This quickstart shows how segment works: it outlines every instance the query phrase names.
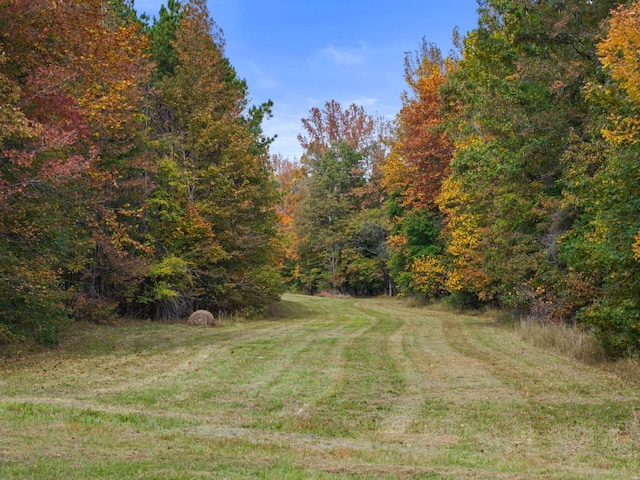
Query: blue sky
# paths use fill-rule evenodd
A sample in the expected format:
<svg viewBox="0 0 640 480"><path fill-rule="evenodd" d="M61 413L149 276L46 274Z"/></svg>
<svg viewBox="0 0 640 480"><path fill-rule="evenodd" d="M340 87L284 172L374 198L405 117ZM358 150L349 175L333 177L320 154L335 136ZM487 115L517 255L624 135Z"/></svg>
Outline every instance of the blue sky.
<svg viewBox="0 0 640 480"><path fill-rule="evenodd" d="M208 0L210 15L225 34L226 44L225 53L242 78L247 80L252 103L257 104L270 99L274 101L273 118L264 124L265 133L278 136L271 148L271 152L299 158L302 152L296 138L301 129L301 119L307 117L312 106L322 106L327 100L336 99L345 107L352 103L364 106L368 113L394 117L401 105L400 96L405 87L403 76L404 54L418 48L423 37L436 44L446 53L451 47L451 32L456 25L463 34L476 26L477 0ZM164 1L150 0L135 0L137 11L155 15Z"/></svg>

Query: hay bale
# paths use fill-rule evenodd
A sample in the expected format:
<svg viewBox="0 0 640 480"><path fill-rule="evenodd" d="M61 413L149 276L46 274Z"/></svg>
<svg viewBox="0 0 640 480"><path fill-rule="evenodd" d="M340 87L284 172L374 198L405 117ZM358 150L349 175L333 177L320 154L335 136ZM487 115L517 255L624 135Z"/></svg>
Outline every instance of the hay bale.
<svg viewBox="0 0 640 480"><path fill-rule="evenodd" d="M216 326L216 320L210 312L206 310L196 310L190 317L188 321L188 326Z"/></svg>

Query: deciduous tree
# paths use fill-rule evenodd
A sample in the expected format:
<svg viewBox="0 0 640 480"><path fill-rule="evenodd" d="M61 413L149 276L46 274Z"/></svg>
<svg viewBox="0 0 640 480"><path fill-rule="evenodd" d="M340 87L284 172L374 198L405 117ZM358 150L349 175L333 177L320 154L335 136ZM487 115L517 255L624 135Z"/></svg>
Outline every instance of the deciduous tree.
<svg viewBox="0 0 640 480"><path fill-rule="evenodd" d="M301 160L305 177L299 182L300 199L295 210L294 225L298 263L294 277L295 285L306 291L330 290L348 293L377 293L385 290L387 281L384 241L388 230L386 223L381 221L380 206L382 198L378 180L378 167L385 148L381 141L379 124L360 107L353 105L344 110L337 101L328 101L322 110L315 108L311 110L309 118L302 120L307 136L300 135L299 139L305 151ZM366 243L363 239L363 232L375 233Z"/></svg>

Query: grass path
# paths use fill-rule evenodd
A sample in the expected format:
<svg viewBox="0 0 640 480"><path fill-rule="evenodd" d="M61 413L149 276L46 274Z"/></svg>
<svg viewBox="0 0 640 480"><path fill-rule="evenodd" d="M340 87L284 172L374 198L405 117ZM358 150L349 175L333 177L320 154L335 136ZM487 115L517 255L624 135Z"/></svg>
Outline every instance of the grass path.
<svg viewBox="0 0 640 480"><path fill-rule="evenodd" d="M19 362L0 361L0 478L118 478L172 479L299 478L552 479L640 479L640 388L596 367L590 367L521 341L514 331L496 326L490 319L427 309L409 308L399 301L386 299L342 300L286 295L275 319L235 323L212 329L145 323L117 327L73 326L59 350L24 356Z"/></svg>

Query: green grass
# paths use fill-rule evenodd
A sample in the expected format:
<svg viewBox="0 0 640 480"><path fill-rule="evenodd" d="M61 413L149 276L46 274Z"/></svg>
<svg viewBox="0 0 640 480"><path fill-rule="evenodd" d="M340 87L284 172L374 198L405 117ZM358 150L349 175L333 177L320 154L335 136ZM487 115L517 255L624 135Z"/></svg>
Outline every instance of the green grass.
<svg viewBox="0 0 640 480"><path fill-rule="evenodd" d="M587 364L523 338L517 329L497 327L490 317L466 316L426 307L412 308L397 300L317 298L287 295L268 320L227 321L221 328L202 328L141 322L116 326L70 325L60 349L28 353L0 361L0 479L28 478L269 479L423 478L428 479L640 479L640 385L603 364Z"/></svg>

